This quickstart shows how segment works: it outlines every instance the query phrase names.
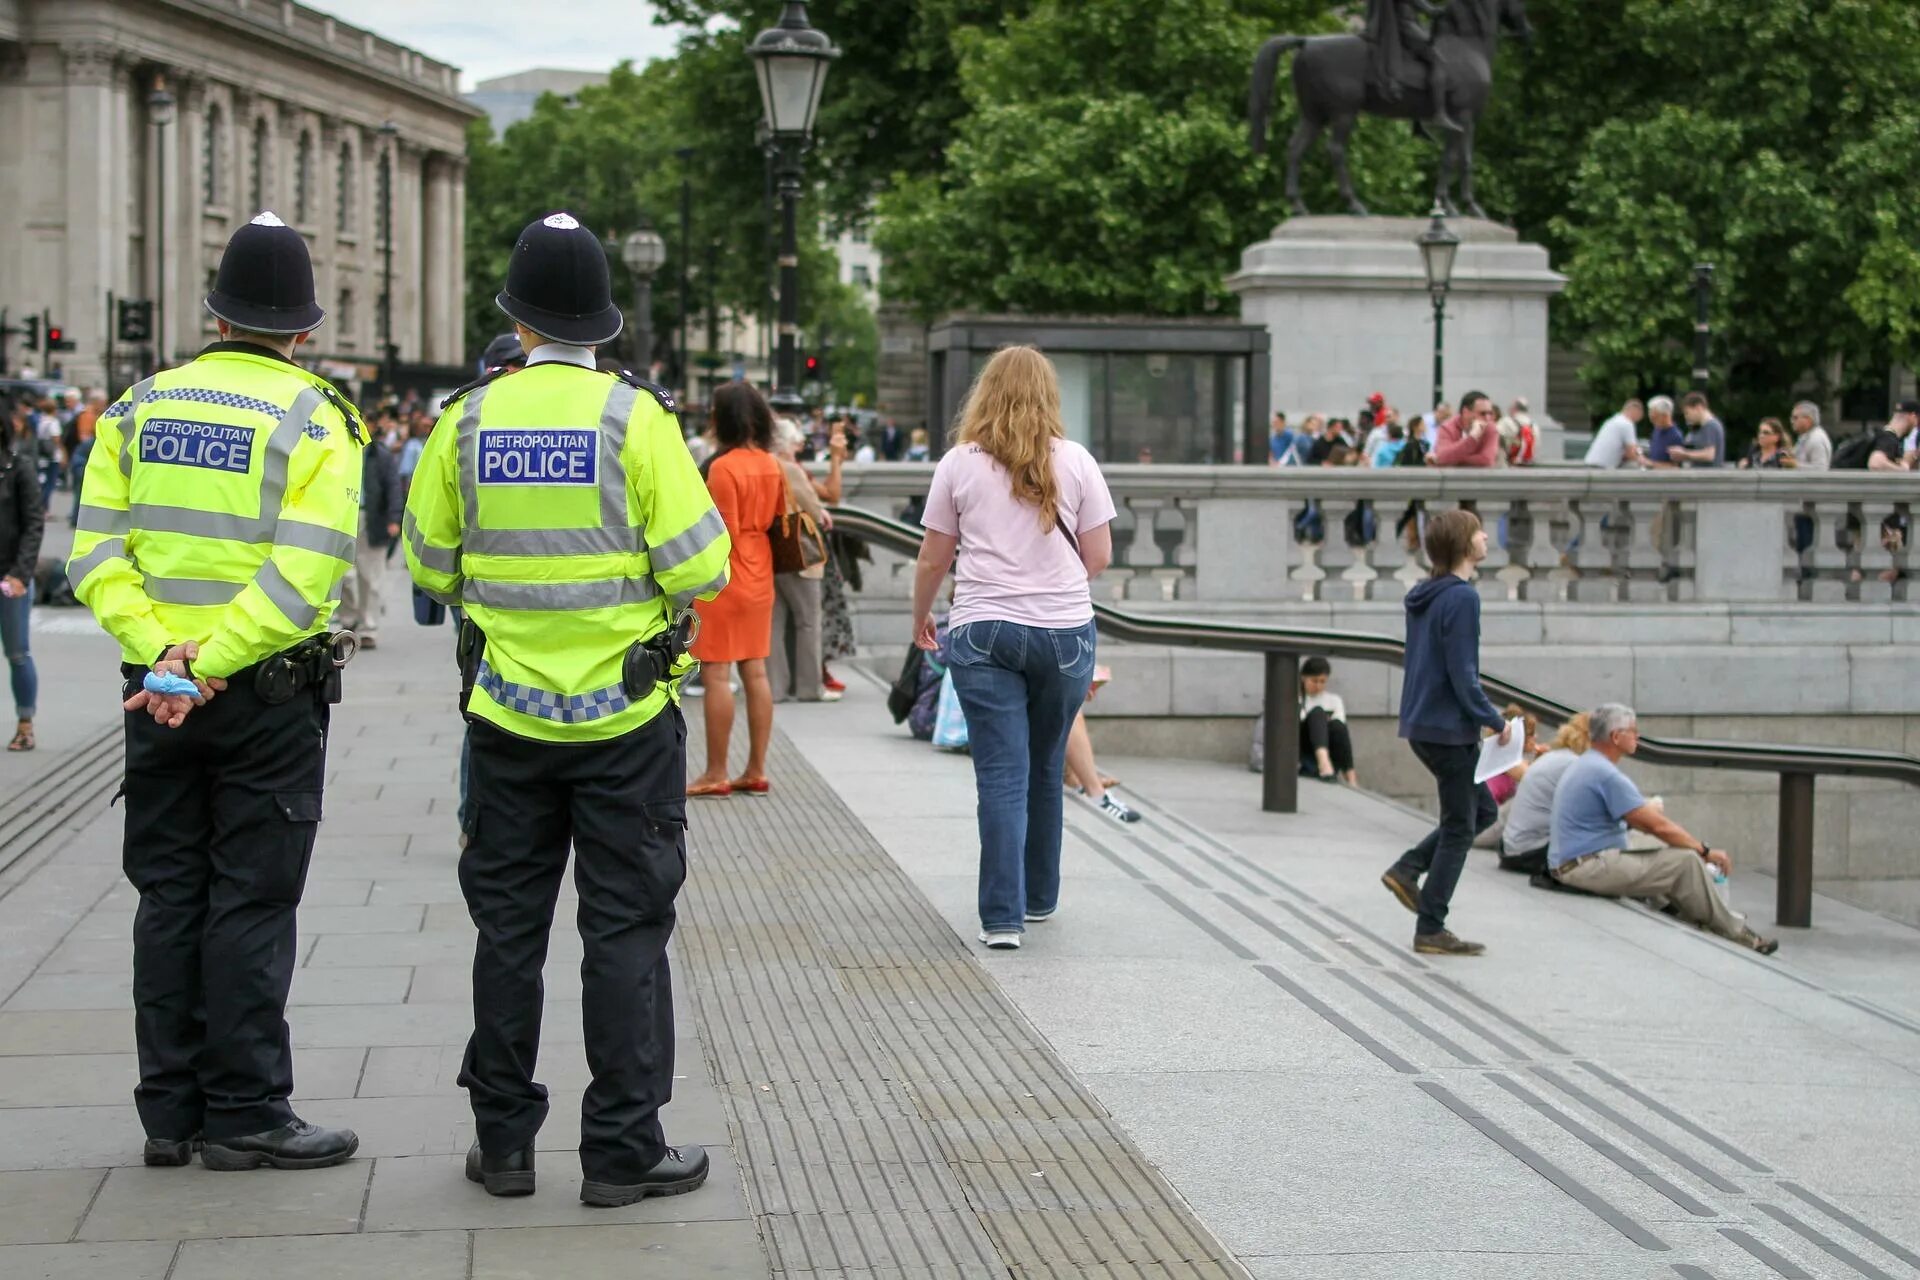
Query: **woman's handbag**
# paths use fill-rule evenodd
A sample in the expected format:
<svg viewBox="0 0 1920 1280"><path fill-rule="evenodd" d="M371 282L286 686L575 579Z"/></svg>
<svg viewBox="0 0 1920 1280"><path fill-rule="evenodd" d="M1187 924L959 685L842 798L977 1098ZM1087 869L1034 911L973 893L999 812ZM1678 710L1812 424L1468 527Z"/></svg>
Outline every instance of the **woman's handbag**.
<svg viewBox="0 0 1920 1280"><path fill-rule="evenodd" d="M789 489L783 511L767 529L772 555L773 567L776 574L797 573L824 563L828 555L825 539L812 515L798 508Z"/></svg>

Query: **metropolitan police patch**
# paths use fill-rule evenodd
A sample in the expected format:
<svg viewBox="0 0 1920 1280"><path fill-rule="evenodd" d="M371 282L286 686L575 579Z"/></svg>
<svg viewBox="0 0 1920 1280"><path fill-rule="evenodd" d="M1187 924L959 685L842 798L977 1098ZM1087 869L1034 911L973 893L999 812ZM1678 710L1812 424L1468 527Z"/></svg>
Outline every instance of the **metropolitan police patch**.
<svg viewBox="0 0 1920 1280"><path fill-rule="evenodd" d="M164 418L150 418L140 428L138 455L140 462L188 466L240 474L249 472L255 432L251 428Z"/></svg>
<svg viewBox="0 0 1920 1280"><path fill-rule="evenodd" d="M478 434L478 483L485 485L562 485L597 486L598 433L594 430L562 429L482 429Z"/></svg>

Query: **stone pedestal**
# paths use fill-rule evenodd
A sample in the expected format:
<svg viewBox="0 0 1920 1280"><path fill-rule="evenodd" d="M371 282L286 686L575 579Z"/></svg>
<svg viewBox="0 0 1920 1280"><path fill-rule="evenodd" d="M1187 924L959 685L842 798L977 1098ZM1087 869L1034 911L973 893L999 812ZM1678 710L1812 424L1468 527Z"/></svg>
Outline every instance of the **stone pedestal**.
<svg viewBox="0 0 1920 1280"><path fill-rule="evenodd" d="M1266 326L1272 337L1271 403L1296 422L1308 412L1353 417L1376 389L1409 417L1431 408L1433 311L1416 239L1429 224L1426 218L1311 216L1288 219L1268 239L1248 247L1227 286L1240 296L1243 321ZM1546 429L1548 301L1565 287L1566 278L1550 269L1545 247L1520 242L1514 230L1485 220L1458 217L1447 224L1461 242L1452 277L1445 324L1445 395L1451 403L1465 390L1480 388L1504 408L1515 395L1527 397L1536 423ZM1544 430L1537 457L1558 458L1558 431Z"/></svg>

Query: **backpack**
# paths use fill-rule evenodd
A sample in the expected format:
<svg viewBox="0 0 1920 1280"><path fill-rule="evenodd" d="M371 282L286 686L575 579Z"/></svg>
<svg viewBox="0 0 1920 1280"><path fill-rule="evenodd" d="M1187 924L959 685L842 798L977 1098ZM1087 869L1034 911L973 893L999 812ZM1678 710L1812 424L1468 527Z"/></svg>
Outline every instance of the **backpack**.
<svg viewBox="0 0 1920 1280"><path fill-rule="evenodd" d="M1869 463L1877 433L1872 431L1864 431L1848 438L1834 448L1830 464L1832 469L1868 469Z"/></svg>

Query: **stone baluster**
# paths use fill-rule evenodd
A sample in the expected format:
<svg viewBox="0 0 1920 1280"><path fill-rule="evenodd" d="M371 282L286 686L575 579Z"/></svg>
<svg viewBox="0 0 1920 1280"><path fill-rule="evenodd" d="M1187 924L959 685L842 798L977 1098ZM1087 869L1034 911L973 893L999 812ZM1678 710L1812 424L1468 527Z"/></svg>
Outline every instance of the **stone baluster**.
<svg viewBox="0 0 1920 1280"><path fill-rule="evenodd" d="M1111 526L1113 545L1110 567L1099 581L1114 602L1122 602L1129 598L1134 549L1139 533L1139 517L1134 509L1132 497L1121 497L1116 503L1116 516Z"/></svg>
<svg viewBox="0 0 1920 1280"><path fill-rule="evenodd" d="M1795 598L1803 602L1811 602L1815 596L1815 583L1817 576L1816 552L1819 539L1819 522L1816 504L1805 502L1785 512L1789 553L1787 571Z"/></svg>
<svg viewBox="0 0 1920 1280"><path fill-rule="evenodd" d="M1909 583L1907 578L1912 530L1909 502L1898 502L1883 510L1867 507L1860 540L1861 579L1857 598L1865 602L1882 603L1907 600Z"/></svg>
<svg viewBox="0 0 1920 1280"><path fill-rule="evenodd" d="M1357 508L1356 500L1351 498L1327 498L1320 503L1324 533L1317 564L1324 574L1318 598L1327 601L1351 599L1347 588L1343 587L1344 575L1354 562L1354 550L1348 543L1349 518Z"/></svg>
<svg viewBox="0 0 1920 1280"><path fill-rule="evenodd" d="M1567 557L1573 572L1567 584L1567 600L1577 602L1610 602L1619 598L1622 585L1617 576L1612 549L1608 544L1613 504L1606 500L1586 498L1569 501L1569 508L1577 530L1577 543L1570 542Z"/></svg>
<svg viewBox="0 0 1920 1280"><path fill-rule="evenodd" d="M1518 600L1517 584L1513 580L1515 572L1525 572L1514 568L1512 551L1511 500L1479 499L1474 506L1487 536L1489 554L1479 567L1477 585L1484 600Z"/></svg>
<svg viewBox="0 0 1920 1280"><path fill-rule="evenodd" d="M1528 590L1534 573L1533 554L1535 530L1529 499L1519 498L1506 504L1505 563L1492 574L1502 585L1502 599L1515 602L1532 598Z"/></svg>
<svg viewBox="0 0 1920 1280"><path fill-rule="evenodd" d="M1176 499L1163 506L1154 516L1153 539L1161 554L1160 563L1152 570L1163 600L1192 599L1195 594L1195 566L1197 562L1197 541L1194 530L1194 508L1187 502Z"/></svg>

